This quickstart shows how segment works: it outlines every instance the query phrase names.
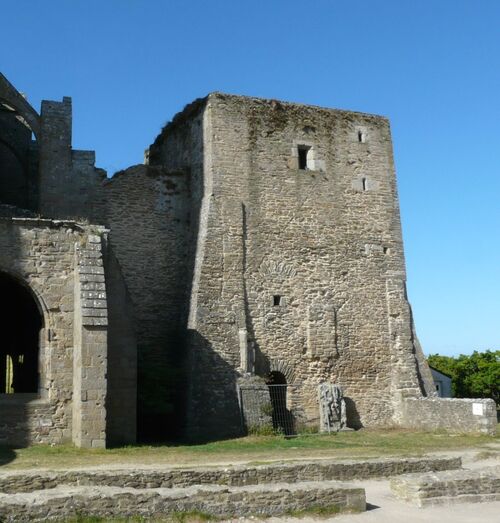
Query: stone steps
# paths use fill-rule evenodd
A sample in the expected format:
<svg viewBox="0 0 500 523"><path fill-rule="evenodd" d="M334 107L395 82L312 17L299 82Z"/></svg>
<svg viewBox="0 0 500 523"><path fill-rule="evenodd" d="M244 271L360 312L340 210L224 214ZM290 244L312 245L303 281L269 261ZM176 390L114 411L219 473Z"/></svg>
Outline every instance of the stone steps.
<svg viewBox="0 0 500 523"><path fill-rule="evenodd" d="M145 516L150 517L166 515L178 512L201 512L224 518L251 516L278 516L292 514L297 511L308 511L320 509L336 512L357 512L364 511L366 507L365 492L363 488L358 488L332 481L324 482L299 482L292 484L282 483L234 487L215 485L207 485L178 488L148 488L140 489L121 487L97 486L59 486L53 489L13 494L0 494L0 522L63 520L77 516L120 517Z"/></svg>
<svg viewBox="0 0 500 523"><path fill-rule="evenodd" d="M103 486L130 487L138 489L184 487L209 484L235 486L253 485L279 482L292 484L299 481L348 481L380 477L388 477L401 474L447 470L461 468L461 458L446 458L427 457L423 458L391 458L360 461L339 461L325 460L289 463L278 463L256 466L247 465L224 467L144 469L106 470L94 469L73 470L54 472L41 472L21 471L0 473L0 492L6 493L27 492L54 488L61 485L72 486Z"/></svg>
<svg viewBox="0 0 500 523"><path fill-rule="evenodd" d="M475 502L500 501L500 465L476 470L453 470L422 474L410 474L391 479L391 489L396 497L417 506L421 507L459 502Z"/></svg>

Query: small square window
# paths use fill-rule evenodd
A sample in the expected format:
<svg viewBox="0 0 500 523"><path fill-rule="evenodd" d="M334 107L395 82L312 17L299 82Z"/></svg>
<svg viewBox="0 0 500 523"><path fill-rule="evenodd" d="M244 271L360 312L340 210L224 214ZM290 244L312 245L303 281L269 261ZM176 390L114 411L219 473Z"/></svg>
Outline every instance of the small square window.
<svg viewBox="0 0 500 523"><path fill-rule="evenodd" d="M282 296L280 295L274 295L273 298L273 306L280 306L282 303Z"/></svg>
<svg viewBox="0 0 500 523"><path fill-rule="evenodd" d="M309 146L303 145L299 145L298 148L298 168L301 170L306 170L310 168L311 152L311 147Z"/></svg>

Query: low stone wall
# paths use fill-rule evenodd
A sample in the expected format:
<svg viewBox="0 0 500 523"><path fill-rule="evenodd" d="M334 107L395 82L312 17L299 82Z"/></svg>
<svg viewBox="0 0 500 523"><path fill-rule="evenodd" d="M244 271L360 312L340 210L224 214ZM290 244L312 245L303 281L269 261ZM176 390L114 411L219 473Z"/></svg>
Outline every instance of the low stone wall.
<svg viewBox="0 0 500 523"><path fill-rule="evenodd" d="M253 467L242 466L226 468L211 468L151 470L81 470L54 472L31 472L25 471L0 473L0 492L6 493L27 492L38 490L55 488L62 485L69 486L102 486L129 487L137 489L154 488L173 488L210 484L234 486L265 484L282 482L293 483L301 481L327 481L332 480L345 481L379 477L386 477L402 474L456 469L461 467L461 458L410 458L406 459L381 459L362 461L323 461L282 464L275 464Z"/></svg>
<svg viewBox="0 0 500 523"><path fill-rule="evenodd" d="M403 404L401 426L408 428L414 428L420 430L430 430L443 429L462 433L475 432L493 435L496 434L497 422L496 406L494 400L490 399L429 398L409 398L404 400Z"/></svg>
<svg viewBox="0 0 500 523"><path fill-rule="evenodd" d="M182 489L154 489L138 490L131 488L105 487L61 487L50 491L25 494L0 494L0 521L12 522L19 521L44 521L57 519L64 520L75 516L114 517L153 516L157 517L175 512L199 511L216 516L225 518L249 516L280 516L303 510L326 509L336 512L353 511L357 512L366 510L365 490L334 482L316 483L304 482L292 485L286 484L263 485L246 487L201 486Z"/></svg>
<svg viewBox="0 0 500 523"><path fill-rule="evenodd" d="M405 475L391 480L391 490L397 497L420 507L438 504L445 504L455 502L479 502L500 500L500 466L495 466L473 471L467 470L446 471L434 473Z"/></svg>
<svg viewBox="0 0 500 523"><path fill-rule="evenodd" d="M52 418L54 414L55 406L50 404L47 400L39 399L37 394L4 394L0 395L0 445L7 445L26 446L37 443L51 443L51 429L53 425Z"/></svg>

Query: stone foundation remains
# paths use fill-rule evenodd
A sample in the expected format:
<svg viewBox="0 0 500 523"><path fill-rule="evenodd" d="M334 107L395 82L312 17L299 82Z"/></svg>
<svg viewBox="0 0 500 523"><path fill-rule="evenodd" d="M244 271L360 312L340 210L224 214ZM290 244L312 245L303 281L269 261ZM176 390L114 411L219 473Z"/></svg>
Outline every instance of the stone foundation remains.
<svg viewBox="0 0 500 523"><path fill-rule="evenodd" d="M500 500L500 466L488 467L478 470L458 470L439 472L428 474L411 474L391 479L391 490L399 498L420 507L461 502L483 502Z"/></svg>
<svg viewBox="0 0 500 523"><path fill-rule="evenodd" d="M152 488L176 488L212 484L232 486L239 486L286 482L293 483L304 481L348 481L372 478L388 477L401 474L457 469L461 467L461 458L426 457L424 458L395 458L343 461L320 460L322 461L250 466L246 465L223 467L170 468L162 469L111 470L107 471L89 469L72 471L46 472L32 472L28 471L0 473L0 493L18 493L52 489L62 486L106 486L141 489Z"/></svg>
<svg viewBox="0 0 500 523"><path fill-rule="evenodd" d="M366 502L364 489L332 482L320 483L309 483L262 485L235 488L215 486L200 486L183 489L147 489L140 491L131 488L107 487L83 487L61 488L42 493L0 495L0 520L8 522L23 521L41 521L60 520L78 516L101 517L158 517L181 512L200 512L221 518L229 518L254 516L263 517L288 515L296 512L322 509L333 512L360 512L366 510Z"/></svg>

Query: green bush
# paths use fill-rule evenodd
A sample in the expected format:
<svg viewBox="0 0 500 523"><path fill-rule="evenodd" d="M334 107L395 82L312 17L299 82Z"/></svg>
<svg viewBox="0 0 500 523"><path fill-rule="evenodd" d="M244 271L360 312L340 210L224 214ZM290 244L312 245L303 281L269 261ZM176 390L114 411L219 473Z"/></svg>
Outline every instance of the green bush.
<svg viewBox="0 0 500 523"><path fill-rule="evenodd" d="M448 375L452 378L452 383L453 393L455 397L464 398L493 398L498 406L500 403L500 350L493 351L487 350L482 352L475 351L470 355L464 355L462 354L457 357L443 356L438 354L430 355L428 359L429 364L435 369Z"/></svg>

